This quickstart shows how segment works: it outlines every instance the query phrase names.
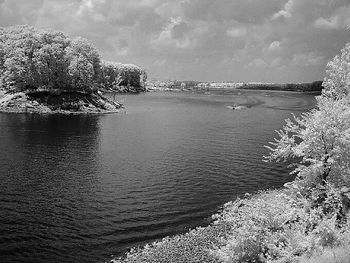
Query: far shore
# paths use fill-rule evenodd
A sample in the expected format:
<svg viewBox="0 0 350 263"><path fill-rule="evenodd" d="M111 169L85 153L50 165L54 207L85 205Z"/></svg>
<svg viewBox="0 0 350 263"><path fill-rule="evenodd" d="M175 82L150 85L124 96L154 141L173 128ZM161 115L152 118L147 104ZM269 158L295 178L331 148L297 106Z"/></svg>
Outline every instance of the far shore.
<svg viewBox="0 0 350 263"><path fill-rule="evenodd" d="M316 81L308 83L288 83L284 84L268 83L250 82L246 83L226 82L209 82L187 81L163 81L156 80L152 81L148 81L146 89L149 91L183 91L204 92L209 92L212 90L250 90L273 91L286 91L291 92L310 93L321 93L323 87L322 85L323 81Z"/></svg>
<svg viewBox="0 0 350 263"><path fill-rule="evenodd" d="M231 88L233 87L225 88L210 88L205 90L191 89L186 89L166 88L155 88L151 87L153 88L149 88L145 91L150 92L185 92L183 93L189 92L194 93L207 94L209 95L211 91L235 91L252 92L256 91L272 93L282 93L280 92L287 93L301 94L320 95L322 91L309 91L291 90L287 90L279 89L281 90L273 89L275 90L269 89L258 89L238 88Z"/></svg>

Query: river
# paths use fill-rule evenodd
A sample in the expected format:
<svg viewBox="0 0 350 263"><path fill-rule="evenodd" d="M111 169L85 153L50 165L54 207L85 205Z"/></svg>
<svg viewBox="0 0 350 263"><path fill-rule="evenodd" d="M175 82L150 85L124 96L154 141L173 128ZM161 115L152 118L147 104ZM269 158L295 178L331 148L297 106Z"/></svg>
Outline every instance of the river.
<svg viewBox="0 0 350 263"><path fill-rule="evenodd" d="M197 226L208 224L212 214L219 210L222 204L247 192L252 192L262 189L279 187L292 178L283 164L263 163L262 156L267 154L267 149L263 147L276 136L274 130L281 128L285 119L293 112L297 115L314 107L316 102L312 95L282 92L246 91L213 91L209 94L159 92L134 95L116 95L117 99L126 105L125 113L95 116L0 114L0 262L34 262L38 263L57 262L106 262L114 255L120 255L131 247L169 235L181 233ZM246 105L247 109L233 111L225 107L234 104Z"/></svg>

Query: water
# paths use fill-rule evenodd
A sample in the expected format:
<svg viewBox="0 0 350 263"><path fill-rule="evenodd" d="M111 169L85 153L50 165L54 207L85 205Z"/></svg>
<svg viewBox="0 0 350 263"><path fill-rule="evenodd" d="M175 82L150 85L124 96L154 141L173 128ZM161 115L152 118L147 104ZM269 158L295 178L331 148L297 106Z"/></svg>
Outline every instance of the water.
<svg viewBox="0 0 350 263"><path fill-rule="evenodd" d="M314 96L287 93L250 91L240 92L217 92L210 95L182 93L153 93L134 95L117 96L127 107L126 114L95 116L51 116L0 114L0 262L106 262L114 255L119 255L132 246L173 234L180 233L199 225L210 223L210 216L218 210L222 204L243 193L279 186L292 178L283 164L269 164L262 162L262 155L268 152L263 146L275 136L274 130L281 128L284 119L290 116L290 112L300 113L315 106ZM234 103L249 105L248 109L233 112L225 107Z"/></svg>

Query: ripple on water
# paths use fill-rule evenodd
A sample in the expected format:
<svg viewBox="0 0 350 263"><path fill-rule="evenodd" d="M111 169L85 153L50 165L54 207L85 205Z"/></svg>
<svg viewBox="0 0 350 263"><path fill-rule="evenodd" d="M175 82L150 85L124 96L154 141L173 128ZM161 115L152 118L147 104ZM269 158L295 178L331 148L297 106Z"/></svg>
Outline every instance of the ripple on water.
<svg viewBox="0 0 350 263"><path fill-rule="evenodd" d="M291 178L284 165L263 163L261 159L267 150L262 146L274 137L274 130L281 128L284 119L290 116L291 111L298 113L314 107L314 99L310 96L273 93L269 96L260 92L223 92L219 94L204 95L160 93L144 94L137 96L122 96L128 110L126 115L86 116L37 116L0 114L0 147L3 153L0 158L0 262L102 262L114 255L121 253L132 246L152 241L165 236L184 232L190 228L210 222L210 216L218 210L222 204L246 192L256 191L263 188L278 187ZM226 106L234 103L250 105L250 109L239 111L228 111Z"/></svg>

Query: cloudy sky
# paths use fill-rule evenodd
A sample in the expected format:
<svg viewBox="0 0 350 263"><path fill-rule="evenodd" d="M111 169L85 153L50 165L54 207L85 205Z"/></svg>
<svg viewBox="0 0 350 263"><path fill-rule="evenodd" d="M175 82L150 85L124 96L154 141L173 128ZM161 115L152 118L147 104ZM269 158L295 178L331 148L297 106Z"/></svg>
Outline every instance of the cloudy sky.
<svg viewBox="0 0 350 263"><path fill-rule="evenodd" d="M104 59L125 63L132 63L144 67L148 72L150 78L191 80L190 79L213 81L231 80L236 81L291 82L311 81L323 78L326 65L350 39L350 33L346 29L350 22L350 0L0 0L0 26L8 26L20 24L27 24L42 28L50 28L66 32L72 37L79 36L85 37L95 44Z"/></svg>

